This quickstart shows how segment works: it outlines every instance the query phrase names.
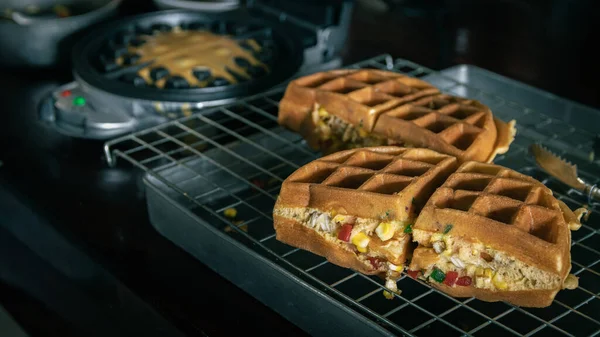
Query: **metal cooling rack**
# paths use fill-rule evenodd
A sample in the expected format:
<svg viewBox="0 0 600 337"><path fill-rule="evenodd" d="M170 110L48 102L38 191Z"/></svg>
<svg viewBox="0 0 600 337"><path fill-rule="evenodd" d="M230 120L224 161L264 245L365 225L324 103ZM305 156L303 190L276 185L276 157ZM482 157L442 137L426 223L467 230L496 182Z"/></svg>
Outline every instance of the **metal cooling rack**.
<svg viewBox="0 0 600 337"><path fill-rule="evenodd" d="M301 137L277 126L277 105L286 88L281 87L227 106L213 109L107 142L105 152L109 163L114 166L118 157L146 172L149 180L145 183L158 186L164 194L184 210L191 213L289 272L290 277L299 278L318 293L325 293L331 300L341 303L391 334L416 335L535 335L600 336L600 207L596 204L590 205L591 216L578 232L573 232L572 253L572 273L580 277L579 289L560 291L551 307L541 309L521 308L500 302L489 303L471 299L455 299L419 281L403 276L397 284L402 293L389 301L382 296L383 282L375 277L367 276L336 266L313 254L282 244L276 240L272 224L271 212L282 181L297 168L319 156L306 146ZM581 176L591 183L599 183L600 166L587 158L595 135L553 117L490 93L484 92L412 62L383 55L351 66L351 68L373 68L396 71L428 80L446 92L459 95L468 92L469 97L483 101L503 120L517 119L517 136L508 153L497 158L495 162L535 177L552 189L557 197L574 209L586 203L586 196L564 185L537 168L527 149L530 143L540 142L577 164ZM231 207L238 212L234 221L223 214Z"/></svg>

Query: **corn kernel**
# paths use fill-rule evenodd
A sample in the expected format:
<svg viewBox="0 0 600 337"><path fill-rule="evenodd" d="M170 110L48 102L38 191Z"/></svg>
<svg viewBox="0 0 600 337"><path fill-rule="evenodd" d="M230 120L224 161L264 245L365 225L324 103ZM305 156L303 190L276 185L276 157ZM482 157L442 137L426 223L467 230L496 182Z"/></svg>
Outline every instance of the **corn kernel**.
<svg viewBox="0 0 600 337"><path fill-rule="evenodd" d="M390 292L386 290L384 290L383 293L384 297L389 300L393 299L394 297L394 295Z"/></svg>
<svg viewBox="0 0 600 337"><path fill-rule="evenodd" d="M237 215L237 210L234 208L228 208L223 211L224 215L229 218L235 218Z"/></svg>
<svg viewBox="0 0 600 337"><path fill-rule="evenodd" d="M345 216L341 215L338 214L333 217L333 222L339 223L343 223L345 219Z"/></svg>
<svg viewBox="0 0 600 337"><path fill-rule="evenodd" d="M397 271L401 272L403 269L403 267L401 266L396 265L389 262L388 261L388 266L390 270Z"/></svg>
<svg viewBox="0 0 600 337"><path fill-rule="evenodd" d="M484 272L485 277L488 278L492 278L493 274L493 272L490 268L486 268Z"/></svg>
<svg viewBox="0 0 600 337"><path fill-rule="evenodd" d="M471 264L466 267L466 269L467 275L471 276L476 274L476 266Z"/></svg>
<svg viewBox="0 0 600 337"><path fill-rule="evenodd" d="M435 233L431 235L431 240L432 242L441 241L443 237L443 234L439 233Z"/></svg>
<svg viewBox="0 0 600 337"><path fill-rule="evenodd" d="M504 280L502 276L498 273L497 273L493 276L492 281L493 283L496 288L500 290L506 290L508 287L507 283Z"/></svg>
<svg viewBox="0 0 600 337"><path fill-rule="evenodd" d="M359 136L363 138L366 138L368 136L368 132L361 128L359 128L358 131Z"/></svg>
<svg viewBox="0 0 600 337"><path fill-rule="evenodd" d="M378 236L382 241L386 241L392 238L395 232L395 227L392 223L388 222L381 222L375 231Z"/></svg>
<svg viewBox="0 0 600 337"><path fill-rule="evenodd" d="M484 268L480 267L476 267L475 274L476 276L480 277L484 276Z"/></svg>
<svg viewBox="0 0 600 337"><path fill-rule="evenodd" d="M321 106L318 110L318 115L321 117L325 117L329 116L328 112L322 107Z"/></svg>
<svg viewBox="0 0 600 337"><path fill-rule="evenodd" d="M338 215L336 210L331 210L331 215L330 213L331 217L336 217Z"/></svg>
<svg viewBox="0 0 600 337"><path fill-rule="evenodd" d="M361 232L359 232L352 237L351 242L357 247L358 251L362 253L366 253L367 251L367 247L369 243L370 239L365 233Z"/></svg>

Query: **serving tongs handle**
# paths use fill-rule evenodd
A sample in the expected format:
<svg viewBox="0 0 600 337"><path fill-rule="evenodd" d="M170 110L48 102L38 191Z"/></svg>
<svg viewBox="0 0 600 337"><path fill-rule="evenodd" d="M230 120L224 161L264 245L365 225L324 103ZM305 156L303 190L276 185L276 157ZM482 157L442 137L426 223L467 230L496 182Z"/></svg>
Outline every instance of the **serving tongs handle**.
<svg viewBox="0 0 600 337"><path fill-rule="evenodd" d="M588 204L597 204L597 201L600 201L600 188L598 185L594 184L595 185L588 185L590 184L586 185L585 193L587 194L588 198Z"/></svg>

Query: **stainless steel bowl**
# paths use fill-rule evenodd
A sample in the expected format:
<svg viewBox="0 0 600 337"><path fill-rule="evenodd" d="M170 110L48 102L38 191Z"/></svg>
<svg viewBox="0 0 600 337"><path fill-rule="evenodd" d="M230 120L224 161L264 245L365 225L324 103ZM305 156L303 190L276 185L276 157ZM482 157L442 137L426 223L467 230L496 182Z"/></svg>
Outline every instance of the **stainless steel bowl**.
<svg viewBox="0 0 600 337"><path fill-rule="evenodd" d="M93 24L116 15L121 0L68 0L60 3L67 6L84 6L87 10L80 14L64 17L59 17L51 15L36 15L34 8L43 9L51 8L57 4L57 0L36 0L32 1L12 0L4 0L0 5L3 15L0 21L0 64L7 66L25 66L44 67L56 65L69 55L71 43L67 40L75 33Z"/></svg>

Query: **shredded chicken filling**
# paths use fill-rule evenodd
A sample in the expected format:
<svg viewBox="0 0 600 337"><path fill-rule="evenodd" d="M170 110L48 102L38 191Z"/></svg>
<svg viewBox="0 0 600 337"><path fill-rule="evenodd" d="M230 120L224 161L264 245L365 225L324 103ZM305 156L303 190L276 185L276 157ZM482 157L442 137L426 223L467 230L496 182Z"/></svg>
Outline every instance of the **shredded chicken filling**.
<svg viewBox="0 0 600 337"><path fill-rule="evenodd" d="M397 293L396 281L401 275L405 261L401 259L405 254L406 244L409 239L404 232L409 223L403 221L368 219L322 211L310 208L283 208L274 210L275 215L293 219L305 226L314 230L328 241L333 242L346 250L354 252L360 261L372 270L386 274L386 287Z"/></svg>
<svg viewBox="0 0 600 337"><path fill-rule="evenodd" d="M558 276L527 264L503 253L487 247L480 243L476 244L455 238L451 235L437 233L430 236L428 247L432 258L426 258L430 263L424 263L423 277L428 278L436 268L446 274L450 271L458 272L459 277L464 276L471 277L473 287L491 290L512 291L536 289L554 289L559 288L561 281ZM425 234L418 230L414 232L415 237L421 237Z"/></svg>
<svg viewBox="0 0 600 337"><path fill-rule="evenodd" d="M360 126L355 126L336 116L330 114L322 108L313 110L312 117L316 127L315 131L319 136L321 147L325 149L329 152L334 152L339 150L365 147L370 147L386 145L398 144L382 137L374 135L369 133Z"/></svg>

